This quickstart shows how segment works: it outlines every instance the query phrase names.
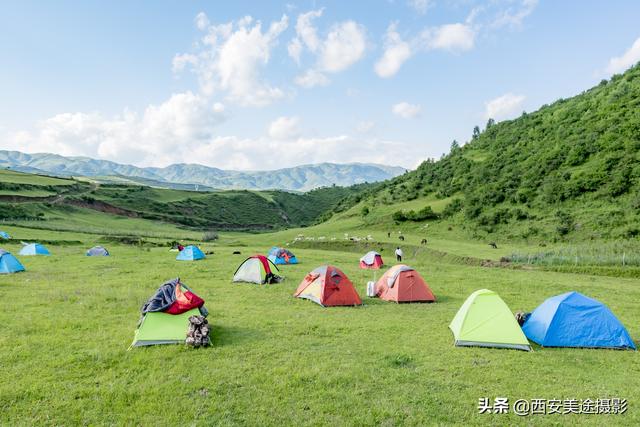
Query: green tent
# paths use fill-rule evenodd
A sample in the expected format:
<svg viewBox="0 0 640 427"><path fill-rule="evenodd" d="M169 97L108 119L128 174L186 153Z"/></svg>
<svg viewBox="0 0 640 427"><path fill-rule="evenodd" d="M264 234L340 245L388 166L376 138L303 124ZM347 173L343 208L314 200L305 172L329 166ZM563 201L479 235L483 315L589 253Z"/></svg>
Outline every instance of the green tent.
<svg viewBox="0 0 640 427"><path fill-rule="evenodd" d="M454 335L456 346L472 346L506 348L530 351L531 349L528 341L507 305L495 292L485 289L481 289L470 295L459 310L449 326Z"/></svg>
<svg viewBox="0 0 640 427"><path fill-rule="evenodd" d="M200 310L196 308L177 315L161 312L147 312L135 333L134 339L131 347L161 344L177 344L185 342L187 330L189 325L189 317L193 315L200 315Z"/></svg>

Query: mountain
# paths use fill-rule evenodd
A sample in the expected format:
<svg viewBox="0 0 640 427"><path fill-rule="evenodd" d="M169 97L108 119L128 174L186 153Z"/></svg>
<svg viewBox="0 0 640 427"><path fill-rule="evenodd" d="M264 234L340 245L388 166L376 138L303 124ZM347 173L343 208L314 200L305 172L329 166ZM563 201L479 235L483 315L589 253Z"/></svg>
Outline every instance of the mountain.
<svg viewBox="0 0 640 427"><path fill-rule="evenodd" d="M80 176L91 177L100 182L122 182L123 177L133 181L162 187L175 188L175 184L183 184L180 188L184 188L184 184L204 186L219 189L241 189L258 190L277 189L291 191L306 191L325 186L347 186L367 182L377 182L397 176L405 172L405 168L372 164L362 164L358 163L344 164L323 163L269 171L253 171L249 172L224 170L195 164L175 164L163 168L139 167L83 157L67 157L49 153L30 154L14 151L0 150L0 167L31 173L54 174L60 176Z"/></svg>
<svg viewBox="0 0 640 427"><path fill-rule="evenodd" d="M536 239L544 241L572 238L590 240L640 237L640 64L621 75L617 75L572 98L559 100L532 113L524 113L517 119L496 123L490 120L483 131L476 129L471 140L461 148L454 141L449 154L437 161L426 161L415 170L375 186L363 199L359 194L352 204L360 203L364 212L383 212L382 207L403 204L412 209L399 209L380 221L410 224L441 218L444 228L456 223L478 237L496 235L514 239Z"/></svg>

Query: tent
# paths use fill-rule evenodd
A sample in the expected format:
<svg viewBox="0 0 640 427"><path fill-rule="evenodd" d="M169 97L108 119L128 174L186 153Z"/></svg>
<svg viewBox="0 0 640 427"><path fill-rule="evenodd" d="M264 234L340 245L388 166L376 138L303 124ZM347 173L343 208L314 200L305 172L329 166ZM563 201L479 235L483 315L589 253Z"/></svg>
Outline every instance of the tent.
<svg viewBox="0 0 640 427"><path fill-rule="evenodd" d="M195 315L207 316L208 312L204 306L204 301L177 278L163 284L156 292L143 306L141 310L143 316L135 333L134 339L131 345L133 347L160 344L177 344L185 342L190 316Z"/></svg>
<svg viewBox="0 0 640 427"><path fill-rule="evenodd" d="M403 302L433 302L437 299L427 284L417 271L406 265L401 264L392 267L378 280L375 286L375 295L386 301Z"/></svg>
<svg viewBox="0 0 640 427"><path fill-rule="evenodd" d="M636 349L635 345L625 328L612 312L605 305L598 301L574 291L555 296L547 299L533 311L522 328L527 338L544 347L581 347L627 349Z"/></svg>
<svg viewBox="0 0 640 427"><path fill-rule="evenodd" d="M86 252L87 257L88 256L108 256L110 255L107 249L101 246L94 246Z"/></svg>
<svg viewBox="0 0 640 427"><path fill-rule="evenodd" d="M512 313L504 301L495 292L485 289L481 289L471 294L460 308L449 326L454 335L456 346L472 346L506 348L530 351L531 347Z"/></svg>
<svg viewBox="0 0 640 427"><path fill-rule="evenodd" d="M324 307L329 306L350 306L361 305L361 300L357 292L352 283L342 271L333 266L325 265L315 269L306 276L301 283L294 294L295 297L311 300Z"/></svg>
<svg viewBox="0 0 640 427"><path fill-rule="evenodd" d="M7 274L25 271L24 266L10 253L0 248L0 274Z"/></svg>
<svg viewBox="0 0 640 427"><path fill-rule="evenodd" d="M30 244L27 244L23 246L18 255L29 256L36 255L40 255L49 256L50 252L42 245L38 243L34 243Z"/></svg>
<svg viewBox="0 0 640 427"><path fill-rule="evenodd" d="M277 275L278 269L273 262L263 255L254 255L242 262L234 274L233 278L233 282L243 282L261 284L270 284L277 283L283 280L283 278Z"/></svg>
<svg viewBox="0 0 640 427"><path fill-rule="evenodd" d="M360 259L360 268L367 269L378 269L385 264L384 263L380 254L374 251L370 251L361 258Z"/></svg>
<svg viewBox="0 0 640 427"><path fill-rule="evenodd" d="M189 261L193 261L203 259L205 258L205 254L196 246L192 245L189 245L179 252L175 260Z"/></svg>
<svg viewBox="0 0 640 427"><path fill-rule="evenodd" d="M11 237L8 233L4 231L0 231L0 238L7 240L11 239Z"/></svg>
<svg viewBox="0 0 640 427"><path fill-rule="evenodd" d="M272 263L277 265L284 264L297 264L298 262L296 257L293 253L286 249L281 247L272 247L268 253L268 258Z"/></svg>

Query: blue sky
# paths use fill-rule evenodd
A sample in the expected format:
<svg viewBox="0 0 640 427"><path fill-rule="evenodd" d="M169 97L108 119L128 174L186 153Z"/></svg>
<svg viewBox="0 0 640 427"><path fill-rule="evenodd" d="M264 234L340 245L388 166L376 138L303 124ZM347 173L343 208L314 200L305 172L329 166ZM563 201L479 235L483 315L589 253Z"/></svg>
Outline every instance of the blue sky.
<svg viewBox="0 0 640 427"><path fill-rule="evenodd" d="M483 126L489 116L499 120L512 118L562 97L572 96L640 60L640 1L599 2L532 0L420 0L316 1L291 2L241 1L36 2L24 1L3 5L0 15L0 148L88 156L145 166L160 166L180 162L199 163L227 169L271 169L316 162L372 162L414 167L427 157L437 157L447 151L453 139L466 142L474 125Z"/></svg>

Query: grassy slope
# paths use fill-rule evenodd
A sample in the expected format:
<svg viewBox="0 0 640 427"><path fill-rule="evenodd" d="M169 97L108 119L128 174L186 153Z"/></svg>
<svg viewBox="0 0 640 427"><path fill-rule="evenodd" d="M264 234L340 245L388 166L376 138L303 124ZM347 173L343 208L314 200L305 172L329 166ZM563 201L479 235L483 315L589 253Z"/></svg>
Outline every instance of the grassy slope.
<svg viewBox="0 0 640 427"><path fill-rule="evenodd" d="M453 347L448 324L468 294L484 286L498 292L513 310L531 310L548 296L575 289L606 302L637 339L640 333L636 317L640 295L640 281L547 272L474 267L440 262L421 254L406 260L424 275L439 299L435 305L396 305L366 298L364 307L324 309L310 302L291 298L291 294L309 269L326 262L338 265L349 275L361 294L373 273L357 269L358 253L296 249L302 264L282 269L287 281L276 286L232 285L229 281L235 267L247 253L263 251L284 234L225 235L217 245L205 244L203 248L217 253L203 262L181 263L174 260L175 254L159 248L147 250L111 244L112 258L99 259L83 257L83 249L95 243L94 237L77 233L57 234L86 241L84 246L51 246L52 258L23 257L28 273L0 278L0 289L6 301L0 316L3 332L0 336L0 424L30 423L113 424L223 424L302 425L470 423L474 424L527 422L512 416L493 418L477 415L478 397L543 398L574 398L625 397L632 403L640 400L640 385L630 379L640 376L639 354L633 352L537 348L531 353L503 350ZM164 279L179 276L207 300L213 331L213 348L195 351L176 346L126 350L132 338L141 304ZM640 414L631 407L626 416L535 417L535 423L640 424ZM11 228L12 234L30 233L29 238L51 238L52 233ZM4 245L9 251L18 252L15 244ZM230 255L235 248L244 252L241 256Z"/></svg>

